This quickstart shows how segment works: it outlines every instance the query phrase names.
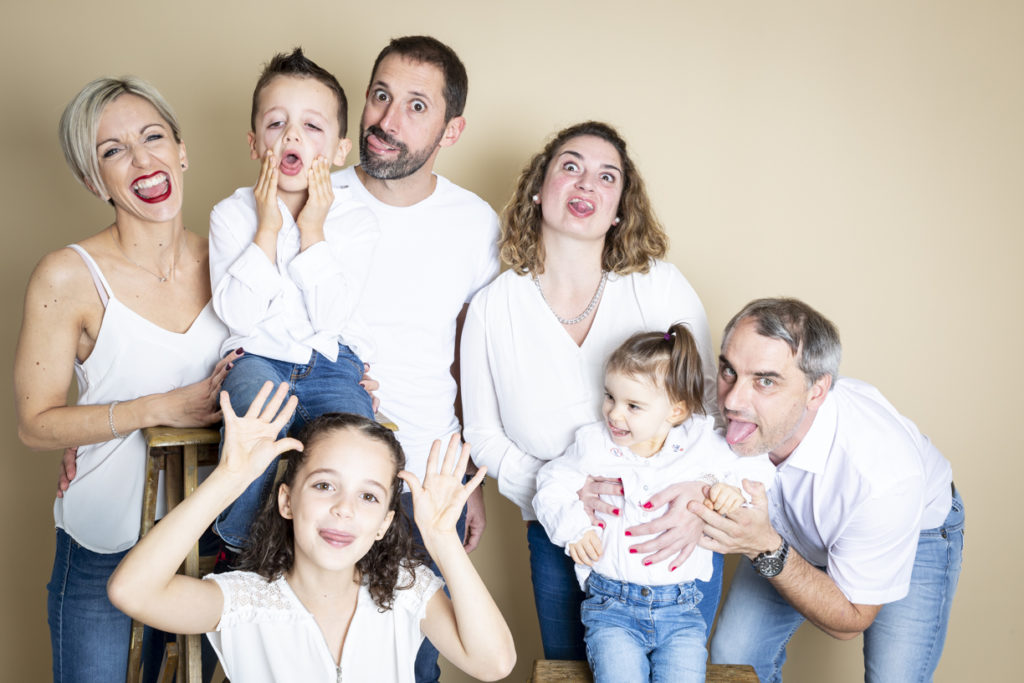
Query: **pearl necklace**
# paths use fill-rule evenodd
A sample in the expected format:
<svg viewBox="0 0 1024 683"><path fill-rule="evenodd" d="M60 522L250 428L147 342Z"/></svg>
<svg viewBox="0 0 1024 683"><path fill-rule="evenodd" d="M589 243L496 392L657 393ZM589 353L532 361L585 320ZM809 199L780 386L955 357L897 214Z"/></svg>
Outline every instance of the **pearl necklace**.
<svg viewBox="0 0 1024 683"><path fill-rule="evenodd" d="M566 325L574 325L580 323L590 315L597 305L601 297L608 278L608 271L602 271L602 276L594 295L590 302L583 312L573 318L567 319L562 318L558 314L551 306L545 296L537 275L533 274L532 279L545 303L561 324Z"/></svg>

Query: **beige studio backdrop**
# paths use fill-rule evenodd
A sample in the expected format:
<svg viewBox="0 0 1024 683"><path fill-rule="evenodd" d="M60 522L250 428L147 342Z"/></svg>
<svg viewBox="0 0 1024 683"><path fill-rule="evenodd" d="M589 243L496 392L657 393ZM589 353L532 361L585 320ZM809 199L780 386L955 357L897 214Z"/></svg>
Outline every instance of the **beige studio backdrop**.
<svg viewBox="0 0 1024 683"><path fill-rule="evenodd" d="M703 297L717 344L725 321L748 299L769 294L804 297L838 323L845 343L843 372L874 383L928 434L951 461L969 512L965 564L938 681L1006 680L1019 670L1021 536L1018 523L1022 462L1020 357L1024 199L1024 10L1015 2L601 2L312 2L296 1L62 2L5 0L0 40L4 157L0 172L5 211L2 254L3 382L8 387L25 283L41 255L108 226L113 212L75 183L64 164L54 135L60 111L77 89L97 75L137 74L152 81L178 111L188 148L186 224L204 235L211 205L257 175L246 149L249 97L261 65L274 53L298 45L336 75L349 93L354 136L373 57L391 36L429 32L453 46L467 65L471 81L465 135L439 156L438 170L501 209L519 169L553 131L588 117L610 121L624 133L672 240L670 257ZM10 390L0 410L6 467L2 485L3 552L0 651L4 681L43 681L49 677L50 658L45 601L54 542L51 510L58 454L30 452L18 442ZM487 487L489 527L474 559L516 634L519 663L510 680L522 681L540 650L523 527L515 508ZM838 643L805 625L790 648L786 681L861 681L860 642ZM445 680L467 680L448 668Z"/></svg>

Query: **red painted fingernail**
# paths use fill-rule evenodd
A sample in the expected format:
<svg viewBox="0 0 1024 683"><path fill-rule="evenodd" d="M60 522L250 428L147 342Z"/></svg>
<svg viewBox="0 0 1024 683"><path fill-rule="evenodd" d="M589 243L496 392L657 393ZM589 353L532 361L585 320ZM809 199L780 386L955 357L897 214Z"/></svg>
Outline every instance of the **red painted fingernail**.
<svg viewBox="0 0 1024 683"><path fill-rule="evenodd" d="M632 535L630 531L625 531L625 535L627 536L631 536Z"/></svg>
<svg viewBox="0 0 1024 683"><path fill-rule="evenodd" d="M645 560L643 563L644 566L649 566L651 565L651 561L649 560Z"/></svg>
<svg viewBox="0 0 1024 683"><path fill-rule="evenodd" d="M230 370L234 367L234 365L233 363L229 363L227 366L227 369Z"/></svg>
<svg viewBox="0 0 1024 683"><path fill-rule="evenodd" d="M632 548L630 548L629 551L629 553L633 554L637 553L637 550Z"/></svg>
<svg viewBox="0 0 1024 683"><path fill-rule="evenodd" d="M670 566L670 571L674 571L678 568L676 566L672 566L671 568Z"/></svg>
<svg viewBox="0 0 1024 683"><path fill-rule="evenodd" d="M618 508L614 508L616 509L613 509L613 514L617 516L621 513L620 512Z"/></svg>
<svg viewBox="0 0 1024 683"><path fill-rule="evenodd" d="M598 522L598 526L603 529L605 528L605 527L604 523L600 522Z"/></svg>
<svg viewBox="0 0 1024 683"><path fill-rule="evenodd" d="M621 484L622 483L622 479L621 478L617 478L617 482L618 480Z"/></svg>
<svg viewBox="0 0 1024 683"><path fill-rule="evenodd" d="M241 355L244 353L244 349L242 347L238 347L235 351L236 355Z"/></svg>
<svg viewBox="0 0 1024 683"><path fill-rule="evenodd" d="M654 506L649 502L646 502L642 507L646 509L650 509Z"/></svg>
<svg viewBox="0 0 1024 683"><path fill-rule="evenodd" d="M624 488L621 488L620 486L620 495L624 495Z"/></svg>

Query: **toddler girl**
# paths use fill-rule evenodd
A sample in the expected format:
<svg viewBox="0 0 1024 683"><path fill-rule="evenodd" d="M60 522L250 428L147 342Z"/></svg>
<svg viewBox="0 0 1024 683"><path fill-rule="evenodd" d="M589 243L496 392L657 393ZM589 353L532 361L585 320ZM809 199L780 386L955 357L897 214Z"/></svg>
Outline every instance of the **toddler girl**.
<svg viewBox="0 0 1024 683"><path fill-rule="evenodd" d="M775 472L767 456L740 458L732 453L703 406L703 374L696 344L686 325L676 324L667 332L636 333L608 358L605 379L604 421L581 427L566 453L543 467L538 476L538 491L532 504L553 542L563 546L576 563L576 574L586 594L581 610L588 658L596 682L634 680L704 682L706 657L706 625L698 609L702 596L694 580L708 581L712 576L712 552L698 546L682 564L654 563L635 554L631 546L644 542L645 537L630 536L626 529L659 517L666 509L653 509L649 498L671 483L698 480L711 485L705 504L726 515L744 503L744 494L738 486L742 475L769 484ZM622 498L608 501L617 506L613 515L600 513L595 527L577 495L588 475L622 479Z"/></svg>
<svg viewBox="0 0 1024 683"><path fill-rule="evenodd" d="M511 633L462 546L454 525L469 494L481 482L482 471L462 486L469 450L453 438L440 465L440 444L435 440L422 485L416 476L402 470L405 456L391 432L365 417L349 414L328 414L309 422L297 439L276 439L298 402L283 382L268 403L272 385L267 381L244 416L235 415L225 391L220 394L226 433L220 462L208 479L149 532L119 565L108 585L109 598L119 610L170 633L207 633L231 681L413 681L413 662L425 634L454 665L475 677L491 681L508 675L516 659ZM290 449L286 474L254 525L253 541L242 556L243 570L196 579L174 573L210 521L280 454ZM403 479L413 494L415 517L427 548L448 584L451 600L440 590L441 580L411 558L410 525L398 502Z"/></svg>

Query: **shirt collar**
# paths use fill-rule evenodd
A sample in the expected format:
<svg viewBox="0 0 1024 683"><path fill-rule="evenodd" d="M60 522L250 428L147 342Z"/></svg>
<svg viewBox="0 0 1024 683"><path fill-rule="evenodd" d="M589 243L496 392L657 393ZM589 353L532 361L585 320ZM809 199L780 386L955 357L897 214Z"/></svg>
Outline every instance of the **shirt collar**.
<svg viewBox="0 0 1024 683"><path fill-rule="evenodd" d="M811 426L807 433L791 454L780 466L789 466L798 468L814 474L819 474L823 472L834 438L836 430L838 415L836 404L832 391L830 391L815 416Z"/></svg>

